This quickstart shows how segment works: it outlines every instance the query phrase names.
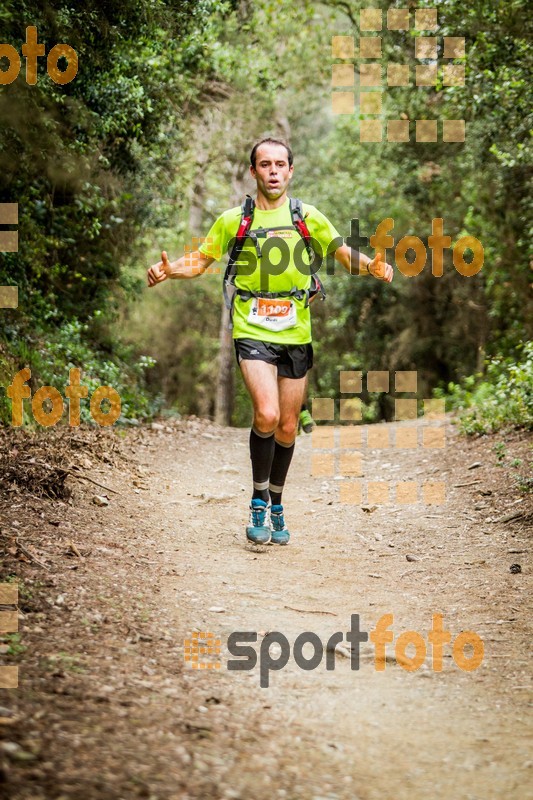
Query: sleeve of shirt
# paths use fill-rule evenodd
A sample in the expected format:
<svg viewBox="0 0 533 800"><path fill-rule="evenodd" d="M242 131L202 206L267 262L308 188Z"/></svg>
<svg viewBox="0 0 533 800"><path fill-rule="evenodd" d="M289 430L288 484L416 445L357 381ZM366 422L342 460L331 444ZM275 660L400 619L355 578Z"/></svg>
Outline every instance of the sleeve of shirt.
<svg viewBox="0 0 533 800"><path fill-rule="evenodd" d="M228 210L218 217L212 226L199 249L201 253L218 261L222 260L228 251L228 246L237 232L241 216L241 208L237 207Z"/></svg>
<svg viewBox="0 0 533 800"><path fill-rule="evenodd" d="M229 238L226 233L225 216L223 213L213 224L207 235L198 249L200 253L212 258L216 261L220 261L226 253L226 249Z"/></svg>
<svg viewBox="0 0 533 800"><path fill-rule="evenodd" d="M312 238L316 240L321 245L323 257L333 252L344 243L342 238L337 230L325 215L313 206L304 205L304 212L305 221Z"/></svg>

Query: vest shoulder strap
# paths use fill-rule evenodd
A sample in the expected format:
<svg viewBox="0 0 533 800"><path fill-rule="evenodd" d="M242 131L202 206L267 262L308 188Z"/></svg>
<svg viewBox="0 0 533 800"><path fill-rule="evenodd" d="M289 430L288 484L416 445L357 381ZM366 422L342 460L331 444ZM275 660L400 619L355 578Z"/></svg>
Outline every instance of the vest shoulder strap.
<svg viewBox="0 0 533 800"><path fill-rule="evenodd" d="M255 209L255 202L253 198L249 195L247 195L241 207L242 209L241 222L243 217L252 217Z"/></svg>
<svg viewBox="0 0 533 800"><path fill-rule="evenodd" d="M248 194L241 206L241 216L239 226L226 268L223 280L223 293L225 303L228 309L232 310L233 298L230 298L228 290L233 281L235 264L242 250L252 224L255 207L254 199Z"/></svg>
<svg viewBox="0 0 533 800"><path fill-rule="evenodd" d="M297 198L292 198L291 196L290 200L290 204L291 216L294 221L295 216L296 217L301 220L304 221L303 209L303 205L301 200Z"/></svg>

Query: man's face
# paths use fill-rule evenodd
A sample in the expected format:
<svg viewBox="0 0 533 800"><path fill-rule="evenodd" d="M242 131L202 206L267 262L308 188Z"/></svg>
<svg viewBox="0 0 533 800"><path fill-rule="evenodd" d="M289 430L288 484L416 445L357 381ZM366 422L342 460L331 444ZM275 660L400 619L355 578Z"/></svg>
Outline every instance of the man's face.
<svg viewBox="0 0 533 800"><path fill-rule="evenodd" d="M281 145L264 144L259 147L256 154L256 168L250 167L251 174L257 182L258 189L270 200L276 200L286 192L293 173L293 166L289 167L287 148Z"/></svg>

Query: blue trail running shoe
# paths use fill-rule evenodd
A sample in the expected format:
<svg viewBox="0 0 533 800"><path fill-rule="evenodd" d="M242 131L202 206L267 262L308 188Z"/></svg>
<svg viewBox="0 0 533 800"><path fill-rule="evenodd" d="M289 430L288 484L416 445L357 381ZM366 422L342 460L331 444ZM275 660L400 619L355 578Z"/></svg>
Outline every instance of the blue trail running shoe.
<svg viewBox="0 0 533 800"><path fill-rule="evenodd" d="M268 544L271 540L271 531L268 516L268 507L266 502L257 498L251 500L250 511L250 522L246 529L247 540L256 544Z"/></svg>
<svg viewBox="0 0 533 800"><path fill-rule="evenodd" d="M271 508L270 518L271 528L271 542L276 544L285 545L289 543L290 533L285 524L282 505L272 505Z"/></svg>

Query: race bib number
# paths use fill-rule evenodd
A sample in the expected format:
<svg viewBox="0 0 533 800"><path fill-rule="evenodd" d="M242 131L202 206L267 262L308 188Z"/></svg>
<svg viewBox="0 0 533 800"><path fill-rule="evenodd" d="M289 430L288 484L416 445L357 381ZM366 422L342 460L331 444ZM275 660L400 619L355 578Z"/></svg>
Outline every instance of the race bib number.
<svg viewBox="0 0 533 800"><path fill-rule="evenodd" d="M273 331L279 331L294 327L297 323L297 318L296 307L294 301L287 299L279 299L253 298L251 307L247 321L252 324Z"/></svg>

